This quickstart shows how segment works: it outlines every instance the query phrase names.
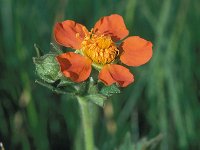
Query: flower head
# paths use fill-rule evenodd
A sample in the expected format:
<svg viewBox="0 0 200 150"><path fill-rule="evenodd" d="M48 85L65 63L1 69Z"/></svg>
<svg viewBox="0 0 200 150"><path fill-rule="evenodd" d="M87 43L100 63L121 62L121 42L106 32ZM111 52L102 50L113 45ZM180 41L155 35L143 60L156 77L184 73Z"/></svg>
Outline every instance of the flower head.
<svg viewBox="0 0 200 150"><path fill-rule="evenodd" d="M120 15L114 14L113 15L102 17L89 32L85 26L84 26L71 20L67 20L63 22L56 24L54 28L54 33L55 39L58 44L77 50L77 53L71 52L67 52L56 57L60 65L61 70L64 75L69 78L75 82L81 82L86 80L90 75L93 66L100 72L98 77L104 84L109 85L116 83L120 85L121 87L125 87L134 81L134 78L131 72L125 67L121 65L117 64L118 60L125 64L129 66L139 66L144 64L149 61L152 56L152 43L148 41L137 36L131 36L122 41L120 44L115 43L123 39L127 36L129 32L126 28L123 18Z"/></svg>
<svg viewBox="0 0 200 150"><path fill-rule="evenodd" d="M102 65L108 64L113 62L118 55L119 53L118 47L117 49L116 45L112 40L110 36L106 36L102 34L103 35L97 35L93 33L91 33L86 36L81 44L81 49L84 55L91 59L93 63L97 64Z"/></svg>

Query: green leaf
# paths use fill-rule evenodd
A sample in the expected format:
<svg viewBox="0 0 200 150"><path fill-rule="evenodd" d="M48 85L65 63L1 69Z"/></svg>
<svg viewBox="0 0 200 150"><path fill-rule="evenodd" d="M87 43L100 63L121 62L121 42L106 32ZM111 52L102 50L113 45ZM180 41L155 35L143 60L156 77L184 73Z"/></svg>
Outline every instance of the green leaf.
<svg viewBox="0 0 200 150"><path fill-rule="evenodd" d="M107 97L106 97L101 94L92 94L94 95L89 95L85 96L86 99L102 107L104 106L104 103L106 99L107 101Z"/></svg>
<svg viewBox="0 0 200 150"><path fill-rule="evenodd" d="M51 83L53 83L61 77L63 75L60 72L59 64L58 63L55 58L55 55L53 54L46 54L46 55L39 57L34 57L33 60L34 64L35 62L36 72L40 78L46 82Z"/></svg>
<svg viewBox="0 0 200 150"><path fill-rule="evenodd" d="M121 92L119 88L120 87L118 87L114 84L110 85L112 86L105 86L101 89L100 93L101 93L106 96L112 96L113 94L120 93Z"/></svg>

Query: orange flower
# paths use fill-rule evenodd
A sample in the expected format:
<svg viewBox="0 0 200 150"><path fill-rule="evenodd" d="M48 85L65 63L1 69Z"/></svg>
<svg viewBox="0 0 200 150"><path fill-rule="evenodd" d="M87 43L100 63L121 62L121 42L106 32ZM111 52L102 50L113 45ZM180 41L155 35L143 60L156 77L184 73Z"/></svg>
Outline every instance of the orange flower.
<svg viewBox="0 0 200 150"><path fill-rule="evenodd" d="M121 87L125 87L134 81L134 78L132 74L128 69L121 65L116 64L119 57L121 62L129 66L139 66L144 64L149 61L152 56L152 43L143 39L138 36L131 36L122 41L120 45L115 43L123 39L127 36L129 32L127 29L121 16L114 13L113 15L102 17L95 25L93 29L89 32L86 27L82 25L71 20L67 20L63 22L55 24L54 31L55 39L59 44L77 50L74 52L67 52L56 57L60 65L61 70L64 75L70 79L75 82L81 82L86 80L90 75L93 66L95 68L100 71L98 78L106 85L110 85L114 83L118 83Z"/></svg>

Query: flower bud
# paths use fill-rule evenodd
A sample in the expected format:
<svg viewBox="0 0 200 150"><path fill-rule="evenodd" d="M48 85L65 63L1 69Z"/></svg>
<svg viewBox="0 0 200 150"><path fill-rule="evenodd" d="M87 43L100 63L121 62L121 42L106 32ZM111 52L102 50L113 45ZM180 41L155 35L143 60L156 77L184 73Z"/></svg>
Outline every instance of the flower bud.
<svg viewBox="0 0 200 150"><path fill-rule="evenodd" d="M57 56L54 54L48 54L44 55L40 57L35 57L34 56L33 61L36 67L36 72L39 77L45 81L49 83L53 83L61 77L63 75L60 73L60 69L58 63L55 58Z"/></svg>

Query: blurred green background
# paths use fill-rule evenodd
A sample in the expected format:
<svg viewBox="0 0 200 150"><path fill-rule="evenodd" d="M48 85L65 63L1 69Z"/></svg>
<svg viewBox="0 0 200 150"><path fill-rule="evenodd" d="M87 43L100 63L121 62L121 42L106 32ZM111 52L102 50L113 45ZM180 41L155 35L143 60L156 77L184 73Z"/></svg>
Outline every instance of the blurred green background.
<svg viewBox="0 0 200 150"><path fill-rule="evenodd" d="M32 62L32 57L36 55L33 44L36 43L47 53L51 48L49 43L53 41L52 32L55 22L70 19L85 24L88 28L92 28L95 23L100 17L116 13L122 15L129 30L131 35L138 35L154 43L153 47L154 53L150 63L140 67L130 69L135 75L135 83L124 89L122 93L112 97L107 103L104 109L95 105L95 145L101 150L111 150L118 149L123 150L122 146L128 134L130 141L139 147L139 140L145 137L149 139L161 134L163 138L158 144L156 149L163 150L195 150L200 149L200 33L200 0L53 0L49 1L45 0L0 0L0 143L2 141L6 150L68 150L73 149L78 150L82 150L82 131L80 125L79 108L76 100L72 99L67 96L57 95L35 83L36 76L34 66Z"/></svg>

